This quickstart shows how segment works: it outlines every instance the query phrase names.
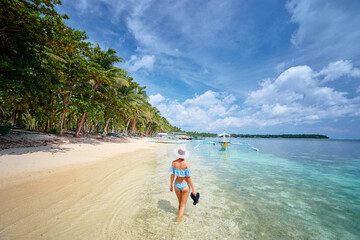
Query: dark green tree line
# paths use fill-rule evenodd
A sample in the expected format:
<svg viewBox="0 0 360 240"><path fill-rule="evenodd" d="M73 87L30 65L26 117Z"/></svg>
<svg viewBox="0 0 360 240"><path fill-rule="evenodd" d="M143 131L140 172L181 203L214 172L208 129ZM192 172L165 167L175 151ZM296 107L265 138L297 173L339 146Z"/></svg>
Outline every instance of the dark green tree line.
<svg viewBox="0 0 360 240"><path fill-rule="evenodd" d="M0 78L1 82L0 95L0 110L1 124L8 124L40 131L49 131L63 133L64 131L75 130L74 136L102 131L104 135L110 130L119 132L150 135L157 131L175 131L179 129L170 125L166 119L161 116L158 110L150 105L144 88L134 81L126 70L113 66L123 61L114 49L102 50L99 45L93 45L87 42L86 33L66 26L63 20L69 18L65 15L61 15L55 11L55 6L62 3L56 0L3 0L0 4Z"/></svg>

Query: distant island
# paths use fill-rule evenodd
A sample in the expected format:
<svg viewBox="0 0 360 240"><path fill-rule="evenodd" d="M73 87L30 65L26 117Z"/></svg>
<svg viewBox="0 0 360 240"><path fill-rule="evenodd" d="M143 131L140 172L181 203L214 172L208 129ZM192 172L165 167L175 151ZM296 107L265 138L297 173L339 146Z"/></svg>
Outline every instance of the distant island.
<svg viewBox="0 0 360 240"><path fill-rule="evenodd" d="M243 134L232 134L232 137L247 138L303 138L310 139L308 138L315 139L329 139L329 137L325 135L313 134L290 134L272 135L261 135Z"/></svg>
<svg viewBox="0 0 360 240"><path fill-rule="evenodd" d="M329 137L325 135L315 134L284 134L276 135L264 134L266 135L258 134L231 134L231 137L240 138L291 138L310 139L329 139ZM214 133L203 133L191 132L187 132L187 135L193 137L217 137L218 135Z"/></svg>

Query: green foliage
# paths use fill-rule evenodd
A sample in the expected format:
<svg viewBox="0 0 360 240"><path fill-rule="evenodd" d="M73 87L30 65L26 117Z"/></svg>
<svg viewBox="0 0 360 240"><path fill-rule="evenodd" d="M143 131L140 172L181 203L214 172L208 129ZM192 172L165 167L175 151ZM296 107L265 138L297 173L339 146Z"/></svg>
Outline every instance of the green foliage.
<svg viewBox="0 0 360 240"><path fill-rule="evenodd" d="M55 128L53 128L49 130L48 133L51 134L57 134L60 132Z"/></svg>
<svg viewBox="0 0 360 240"><path fill-rule="evenodd" d="M1 83L0 94L0 109L1 123L22 126L54 133L60 129L60 133L78 128L77 136L82 128L84 132L93 132L97 129L106 131L109 127L117 129L126 133L130 131L137 134L151 134L158 130L169 131L175 129L160 115L159 111L149 104L145 89L133 80L126 70L113 66L118 63L124 60L117 56L115 49L102 50L98 44L92 46L87 40L86 33L66 26L63 21L68 16L58 14L54 7L62 2L55 0L2 0L0 4L0 76Z"/></svg>

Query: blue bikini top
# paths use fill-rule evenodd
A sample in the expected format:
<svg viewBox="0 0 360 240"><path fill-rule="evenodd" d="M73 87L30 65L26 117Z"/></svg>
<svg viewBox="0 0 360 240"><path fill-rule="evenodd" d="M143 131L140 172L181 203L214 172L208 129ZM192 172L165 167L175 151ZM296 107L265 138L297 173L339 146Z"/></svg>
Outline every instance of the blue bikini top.
<svg viewBox="0 0 360 240"><path fill-rule="evenodd" d="M172 166L171 165L169 172L170 173L176 175L174 176L183 177L187 177L192 175L190 168L183 169L179 169L175 168Z"/></svg>

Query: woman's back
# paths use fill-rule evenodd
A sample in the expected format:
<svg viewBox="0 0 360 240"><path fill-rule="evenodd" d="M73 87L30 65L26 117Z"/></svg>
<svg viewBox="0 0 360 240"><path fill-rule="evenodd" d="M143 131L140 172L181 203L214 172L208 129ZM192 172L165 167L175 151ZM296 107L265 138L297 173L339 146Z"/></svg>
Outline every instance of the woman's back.
<svg viewBox="0 0 360 240"><path fill-rule="evenodd" d="M190 166L189 162L188 162L184 160L181 160L177 159L179 160L175 160L172 162L172 166L175 168L180 169L185 169L190 167Z"/></svg>
<svg viewBox="0 0 360 240"><path fill-rule="evenodd" d="M190 163L182 159L177 159L172 162L172 167L176 168L173 170L176 176L176 182L184 183L188 181L186 181L186 176L191 176Z"/></svg>

